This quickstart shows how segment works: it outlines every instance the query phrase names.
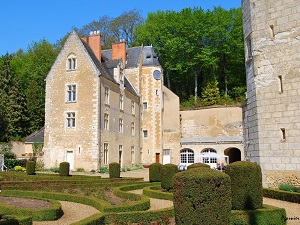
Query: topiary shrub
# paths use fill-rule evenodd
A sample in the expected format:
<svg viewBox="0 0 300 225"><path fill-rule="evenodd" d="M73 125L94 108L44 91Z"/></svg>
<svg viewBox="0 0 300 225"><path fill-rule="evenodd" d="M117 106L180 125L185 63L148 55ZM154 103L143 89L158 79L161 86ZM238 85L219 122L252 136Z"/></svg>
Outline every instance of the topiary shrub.
<svg viewBox="0 0 300 225"><path fill-rule="evenodd" d="M67 162L61 162L59 166L59 175L62 176L69 176L70 166L71 165Z"/></svg>
<svg viewBox="0 0 300 225"><path fill-rule="evenodd" d="M188 169L199 168L199 167L203 168L207 168L210 169L210 166L204 163L195 163L190 165L186 168Z"/></svg>
<svg viewBox="0 0 300 225"><path fill-rule="evenodd" d="M35 175L35 168L36 162L34 161L27 161L26 164L26 171L27 175Z"/></svg>
<svg viewBox="0 0 300 225"><path fill-rule="evenodd" d="M109 178L120 178L120 164L116 162L113 162L109 164Z"/></svg>
<svg viewBox="0 0 300 225"><path fill-rule="evenodd" d="M200 168L196 168L177 173L174 177L174 209L176 225L192 225L196 224L215 225L228 225L230 221L231 205L231 192L230 177L224 173L217 171Z"/></svg>
<svg viewBox="0 0 300 225"><path fill-rule="evenodd" d="M169 190L173 189L173 177L178 171L177 165L173 164L166 164L161 166L161 173L160 171L161 177L161 188L169 191Z"/></svg>
<svg viewBox="0 0 300 225"><path fill-rule="evenodd" d="M161 168L162 164L158 163L154 163L149 166L149 181L152 182L160 182L161 180Z"/></svg>
<svg viewBox="0 0 300 225"><path fill-rule="evenodd" d="M263 199L262 176L261 170L260 166L255 163L246 161L235 162L227 165L225 169L225 173L229 175L231 179L232 201L232 209L239 210L255 209L262 208Z"/></svg>

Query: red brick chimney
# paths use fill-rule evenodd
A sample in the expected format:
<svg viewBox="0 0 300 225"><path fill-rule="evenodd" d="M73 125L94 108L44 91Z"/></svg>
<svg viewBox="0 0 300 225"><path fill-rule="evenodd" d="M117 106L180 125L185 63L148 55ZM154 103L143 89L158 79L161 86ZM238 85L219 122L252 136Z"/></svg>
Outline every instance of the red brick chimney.
<svg viewBox="0 0 300 225"><path fill-rule="evenodd" d="M126 42L123 40L119 41L121 42L116 43L112 43L112 60L117 59L123 58L122 59L124 66L126 63Z"/></svg>
<svg viewBox="0 0 300 225"><path fill-rule="evenodd" d="M101 60L101 36L99 31L91 31L89 36L87 37L82 38L82 40L86 42L91 48L98 59L100 62Z"/></svg>

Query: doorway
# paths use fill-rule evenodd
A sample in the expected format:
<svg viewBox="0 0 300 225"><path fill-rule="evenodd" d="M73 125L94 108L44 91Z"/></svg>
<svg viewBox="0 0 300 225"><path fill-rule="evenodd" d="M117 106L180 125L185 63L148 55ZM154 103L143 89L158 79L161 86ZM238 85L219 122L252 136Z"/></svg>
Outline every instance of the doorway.
<svg viewBox="0 0 300 225"><path fill-rule="evenodd" d="M66 160L70 165L70 170L74 170L74 152L72 151L67 151Z"/></svg>
<svg viewBox="0 0 300 225"><path fill-rule="evenodd" d="M156 153L156 163L160 163L160 153Z"/></svg>

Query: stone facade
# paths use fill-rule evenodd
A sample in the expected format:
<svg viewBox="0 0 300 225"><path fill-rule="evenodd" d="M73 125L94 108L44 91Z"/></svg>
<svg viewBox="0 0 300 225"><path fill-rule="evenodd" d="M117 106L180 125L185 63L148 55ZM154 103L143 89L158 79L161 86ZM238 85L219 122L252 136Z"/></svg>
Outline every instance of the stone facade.
<svg viewBox="0 0 300 225"><path fill-rule="evenodd" d="M119 162L122 167L129 167L135 164L149 165L154 162L163 163L163 149L166 145L171 152L178 152L180 139L179 122L179 98L163 85L163 71L151 46L138 47L126 49L126 42L114 43L111 50L101 50L101 37L99 33L93 31L90 36L80 39L74 30L69 36L50 71L46 79L46 89L44 151L45 168L58 167L60 162L68 161L72 170L83 168L87 170L98 170L112 162ZM178 128L164 137L163 123L170 124L170 120L176 117ZM168 98L164 102L164 92ZM172 116L163 116L172 113Z"/></svg>
<svg viewBox="0 0 300 225"><path fill-rule="evenodd" d="M244 29L247 82L247 101L243 109L245 156L246 159L260 164L263 174L264 186L273 185L274 179L278 171L288 171L292 174L296 171L300 171L300 122L298 109L300 108L299 90L300 86L300 79L299 75L300 69L300 41L300 2L292 0L277 0L273 1L269 0L262 1L256 0L242 0Z"/></svg>

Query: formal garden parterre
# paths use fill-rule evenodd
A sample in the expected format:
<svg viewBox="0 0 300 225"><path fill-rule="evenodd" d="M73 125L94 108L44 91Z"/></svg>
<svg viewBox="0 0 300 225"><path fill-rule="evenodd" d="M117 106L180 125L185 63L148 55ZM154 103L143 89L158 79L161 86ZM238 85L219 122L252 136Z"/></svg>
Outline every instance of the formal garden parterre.
<svg viewBox="0 0 300 225"><path fill-rule="evenodd" d="M4 172L0 173L2 190L1 197L12 197L26 199L31 198L46 201L51 205L45 209L23 209L9 205L0 199L1 219L0 224L32 224L32 221L55 220L61 217L62 211L59 201L69 201L89 205L99 210L100 212L73 224L81 225L86 224L150 224L154 221L158 224L169 224L171 218L175 218L177 224L203 224L205 218L205 224L275 224L286 224L286 210L266 205L260 205L261 193L252 200L246 194L237 192L240 197L242 208L232 210L232 199L239 197L232 197L233 193L231 172L237 168L227 170L228 174L213 170L201 165L196 165L183 172L174 173L174 165L154 165L153 169L149 169L149 178L154 177L155 181L146 182L139 178L102 178L98 176L92 176L48 174L41 174L29 175L23 172ZM157 210L148 210L150 206L150 198L164 199L174 201L174 207ZM259 206L250 208L242 202L246 199L251 206L257 202ZM143 195L135 194L129 191L143 189ZM180 200L181 196L186 196L185 201ZM242 173L236 173L245 176L247 169ZM172 183L168 177L173 176ZM118 176L115 171L112 176ZM217 222L220 218L223 223ZM112 168L118 168L115 164ZM250 178L248 182L254 182ZM235 185L234 189L239 189ZM246 162L245 167L249 166ZM244 170L239 168L238 164L239 171Z"/></svg>

